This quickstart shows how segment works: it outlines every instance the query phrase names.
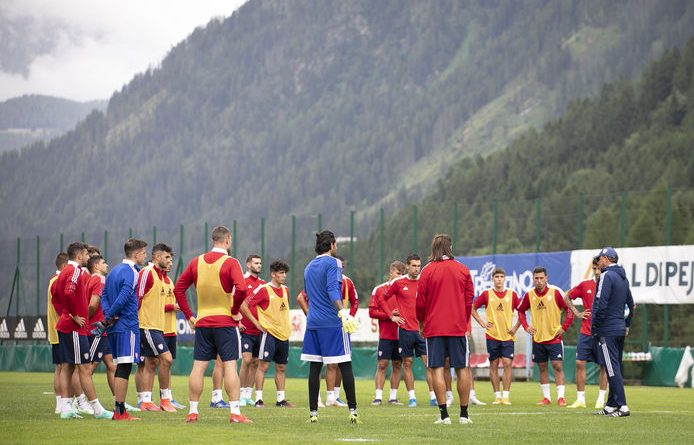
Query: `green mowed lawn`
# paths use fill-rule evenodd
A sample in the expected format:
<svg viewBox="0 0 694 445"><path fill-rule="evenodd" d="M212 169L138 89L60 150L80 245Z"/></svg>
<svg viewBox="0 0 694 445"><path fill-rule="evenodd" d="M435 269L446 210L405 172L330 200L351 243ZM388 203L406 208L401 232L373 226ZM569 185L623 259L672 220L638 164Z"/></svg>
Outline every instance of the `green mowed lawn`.
<svg viewBox="0 0 694 445"><path fill-rule="evenodd" d="M420 407L392 406L372 407L373 381L357 381L357 394L362 425L350 425L347 408L327 408L319 411L319 424L307 424L307 385L305 380L293 379L288 382L287 397L299 407L294 409L280 409L270 405L265 409L243 408L243 412L255 422L251 425L228 424L228 410L208 408L211 381L208 377L201 402L200 421L196 424L184 424L186 410L176 413L141 413L141 422L117 422L87 418L80 420L62 420L54 413L55 399L52 393L52 375L44 373L18 373L2 372L0 376L0 443L54 444L59 443L132 443L155 444L164 443L211 444L242 440L252 443L333 443L349 442L448 443L472 442L485 443L534 444L550 442L613 443L689 443L694 434L694 392L690 389L643 387L627 387L627 395L632 413L630 418L608 418L592 415L593 409L572 410L555 406L539 407L534 404L540 397L539 384L515 382L511 392L512 406L476 406L469 409L473 425L457 425L458 408L451 407L452 425L434 425L438 410L428 406L426 384L416 382ZM174 398L187 405L187 377L173 377ZM108 408L112 408L112 399L108 391L103 373L94 376L101 401ZM479 381L476 385L479 397L488 402L492 401L489 382ZM275 402L274 383L270 379L265 388L265 402ZM592 385L587 391L588 402L592 406L598 389ZM575 386L569 385L567 389L567 402L575 401ZM134 404L134 383L130 384L129 402ZM400 386L400 400L405 398L404 386Z"/></svg>

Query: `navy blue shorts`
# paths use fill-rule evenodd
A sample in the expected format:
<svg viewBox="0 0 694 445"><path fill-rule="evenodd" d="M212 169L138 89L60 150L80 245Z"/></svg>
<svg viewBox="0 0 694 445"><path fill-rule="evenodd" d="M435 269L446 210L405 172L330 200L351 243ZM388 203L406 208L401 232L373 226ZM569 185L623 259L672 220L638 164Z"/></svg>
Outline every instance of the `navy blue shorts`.
<svg viewBox="0 0 694 445"><path fill-rule="evenodd" d="M61 357L59 344L55 343L57 344L51 344L52 356L52 362L55 366L56 365L63 363L64 361Z"/></svg>
<svg viewBox="0 0 694 445"><path fill-rule="evenodd" d="M113 358L113 361L116 365L122 363L138 363L140 358L140 335L139 330L135 331L111 332L110 331L107 337L111 350Z"/></svg>
<svg viewBox="0 0 694 445"><path fill-rule="evenodd" d="M165 341L168 349L172 356L172 359L176 359L177 341L177 337L176 335L173 335L169 336L165 336Z"/></svg>
<svg viewBox="0 0 694 445"><path fill-rule="evenodd" d="M150 329L140 329L140 348L142 357L156 357L168 351L168 346L163 334L163 331Z"/></svg>
<svg viewBox="0 0 694 445"><path fill-rule="evenodd" d="M548 361L563 361L563 357L564 353L563 343L545 344L537 343L533 342L532 349L532 361L535 363L544 363Z"/></svg>
<svg viewBox="0 0 694 445"><path fill-rule="evenodd" d="M450 366L454 368L464 368L468 367L469 357L468 353L467 340L466 336L436 336L427 338L425 342L427 359L427 367L432 368L443 367L447 357L450 358Z"/></svg>
<svg viewBox="0 0 694 445"><path fill-rule="evenodd" d="M203 361L215 360L218 354L222 362L238 360L241 348L241 338L237 327L228 326L226 327L199 327L195 329L194 360Z"/></svg>
<svg viewBox="0 0 694 445"><path fill-rule="evenodd" d="M591 336L579 333L576 349L576 360L587 361L596 363L598 362L597 355L597 342L595 338Z"/></svg>
<svg viewBox="0 0 694 445"><path fill-rule="evenodd" d="M403 360L399 352L399 344L398 340L383 339L379 339L378 346L378 360Z"/></svg>
<svg viewBox="0 0 694 445"><path fill-rule="evenodd" d="M351 343L349 334L343 332L342 327L333 327L314 329L306 329L302 348L301 361L318 362L329 364L347 362L351 361Z"/></svg>
<svg viewBox="0 0 694 445"><path fill-rule="evenodd" d="M501 358L505 358L512 359L514 355L514 342L511 340L505 341L501 341L493 339L486 339L487 351L489 356L489 360L492 361Z"/></svg>
<svg viewBox="0 0 694 445"><path fill-rule="evenodd" d="M266 332L261 335L261 340L259 348L259 359L268 362L274 362L277 364L288 364L289 340L280 340Z"/></svg>
<svg viewBox="0 0 694 445"><path fill-rule="evenodd" d="M100 362L105 355L111 355L111 350L109 342L107 336L98 337L91 335L88 336L90 347L90 360L92 363L96 363Z"/></svg>
<svg viewBox="0 0 694 445"><path fill-rule="evenodd" d="M403 358L407 357L420 356L426 355L426 346L423 338L418 331L411 331L398 328L398 333L399 337L398 341L399 345L399 353Z"/></svg>
<svg viewBox="0 0 694 445"><path fill-rule="evenodd" d="M261 340L261 335L252 335L244 333L241 333L241 337L242 353L252 353L253 358L258 358Z"/></svg>
<svg viewBox="0 0 694 445"><path fill-rule="evenodd" d="M89 342L87 335L80 335L75 331L69 333L65 333L58 331L59 341L59 349L58 356L62 361L62 363L66 363L74 365L78 365L90 363Z"/></svg>

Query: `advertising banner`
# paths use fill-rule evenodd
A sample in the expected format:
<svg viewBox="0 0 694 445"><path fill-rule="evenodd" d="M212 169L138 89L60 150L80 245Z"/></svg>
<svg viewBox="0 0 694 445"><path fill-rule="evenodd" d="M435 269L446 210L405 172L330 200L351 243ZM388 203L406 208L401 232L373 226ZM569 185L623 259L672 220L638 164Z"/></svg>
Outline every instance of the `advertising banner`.
<svg viewBox="0 0 694 445"><path fill-rule="evenodd" d="M635 303L674 304L694 304L694 245L681 245L679 246L660 246L629 248L616 248L619 258L618 264L623 266L629 281ZM571 252L571 280L572 286L592 276L591 270L592 258L599 250L579 250Z"/></svg>
<svg viewBox="0 0 694 445"><path fill-rule="evenodd" d="M503 268L506 273L506 287L516 291L520 298L527 291L533 287L533 269L539 265L547 269L548 283L558 287L563 290L568 290L571 278L571 251L566 251L559 252L528 254L503 254L468 257L456 257L456 259L468 267L472 276L476 295L489 288L493 287L492 278L492 272L497 267Z"/></svg>

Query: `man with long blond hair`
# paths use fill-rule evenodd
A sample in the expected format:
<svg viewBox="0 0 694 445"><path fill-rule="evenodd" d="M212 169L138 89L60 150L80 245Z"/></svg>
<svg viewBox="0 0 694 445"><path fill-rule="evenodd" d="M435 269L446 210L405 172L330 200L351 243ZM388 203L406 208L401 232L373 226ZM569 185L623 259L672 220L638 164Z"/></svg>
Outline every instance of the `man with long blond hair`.
<svg viewBox="0 0 694 445"><path fill-rule="evenodd" d="M465 371L468 366L468 348L466 334L470 321L474 287L468 268L454 259L450 234L436 234L432 241L429 263L422 269L419 279L416 307L417 314L426 342L428 356L427 365L432 371L432 381L440 414L436 424L451 424L446 402L444 371L445 358L449 357L451 366L455 369L457 380L457 387L460 403L460 424L472 423L467 412L470 393L470 373Z"/></svg>

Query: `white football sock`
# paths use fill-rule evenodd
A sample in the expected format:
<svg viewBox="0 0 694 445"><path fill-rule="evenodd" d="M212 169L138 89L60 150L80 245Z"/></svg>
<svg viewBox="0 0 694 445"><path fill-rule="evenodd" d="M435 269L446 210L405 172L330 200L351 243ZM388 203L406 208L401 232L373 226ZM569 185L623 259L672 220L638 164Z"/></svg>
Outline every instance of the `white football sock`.
<svg viewBox="0 0 694 445"><path fill-rule="evenodd" d="M415 390L408 390L408 398L411 399L416 399Z"/></svg>
<svg viewBox="0 0 694 445"><path fill-rule="evenodd" d="M510 395L510 391L503 391L502 394L502 398L507 399L509 399Z"/></svg>
<svg viewBox="0 0 694 445"><path fill-rule="evenodd" d="M550 395L550 384L541 384L541 388L542 392L544 398L551 400Z"/></svg>
<svg viewBox="0 0 694 445"><path fill-rule="evenodd" d="M101 404L100 403L98 399L94 399L96 400L89 401L89 403L94 411L94 415L98 415L103 413L105 410Z"/></svg>
<svg viewBox="0 0 694 445"><path fill-rule="evenodd" d="M390 392L390 396L389 399L392 400L396 400L397 398L397 389L393 389L391 388Z"/></svg>
<svg viewBox="0 0 694 445"><path fill-rule="evenodd" d="M231 414L240 415L240 410L239 405L240 407L240 402L239 400L233 401L230 400L229 404L230 408L230 412Z"/></svg>
<svg viewBox="0 0 694 445"><path fill-rule="evenodd" d="M383 396L383 390L381 389L376 389L375 392L375 399L378 400L382 400Z"/></svg>
<svg viewBox="0 0 694 445"><path fill-rule="evenodd" d="M199 401L189 401L189 414L198 414L198 407Z"/></svg>
<svg viewBox="0 0 694 445"><path fill-rule="evenodd" d="M218 390L213 390L212 393L211 403L216 403L223 400L222 390L220 389Z"/></svg>
<svg viewBox="0 0 694 445"><path fill-rule="evenodd" d="M607 390L599 390L599 392L598 396L597 401L604 403L605 398Z"/></svg>
<svg viewBox="0 0 694 445"><path fill-rule="evenodd" d="M585 403L585 391L577 391L577 400L578 402Z"/></svg>
<svg viewBox="0 0 694 445"><path fill-rule="evenodd" d="M256 396L256 397L255 401L258 402L258 401L263 399L263 391L261 390L256 390L255 394Z"/></svg>
<svg viewBox="0 0 694 445"><path fill-rule="evenodd" d="M285 400L285 391L277 391L276 397L276 401L279 402L281 402Z"/></svg>
<svg viewBox="0 0 694 445"><path fill-rule="evenodd" d="M565 385L557 385L556 390L557 388L557 397L560 398L564 398L565 396Z"/></svg>

